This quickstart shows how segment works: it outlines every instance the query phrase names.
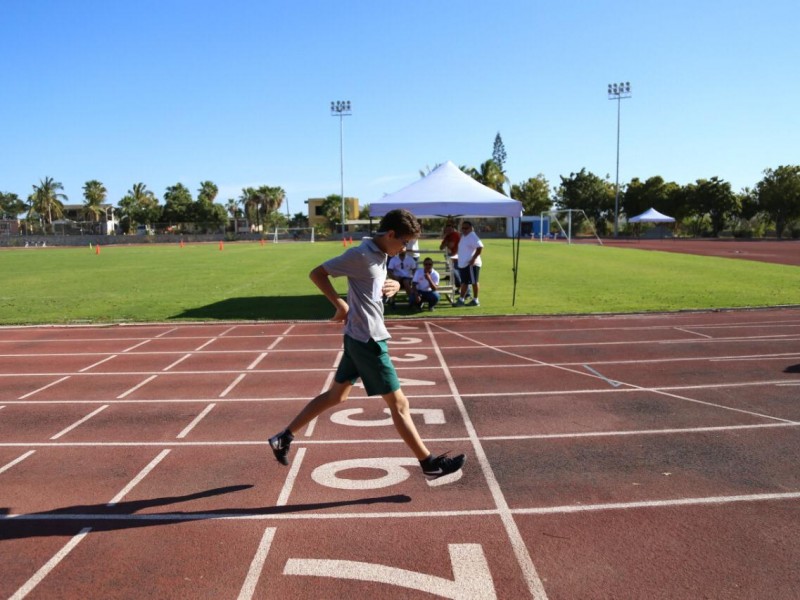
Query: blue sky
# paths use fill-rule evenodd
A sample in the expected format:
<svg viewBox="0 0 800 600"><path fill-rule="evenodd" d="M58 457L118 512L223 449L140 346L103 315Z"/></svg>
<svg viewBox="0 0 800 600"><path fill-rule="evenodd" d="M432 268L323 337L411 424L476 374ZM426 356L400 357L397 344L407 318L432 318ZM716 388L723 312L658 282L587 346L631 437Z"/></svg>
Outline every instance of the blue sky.
<svg viewBox="0 0 800 600"><path fill-rule="evenodd" d="M166 187L181 182L195 194L203 179L220 186L219 202L238 197L245 186L276 185L286 189L291 213L305 211L305 199L340 192L339 119L330 115L330 100L351 100L354 114L344 118L344 192L367 204L418 179L420 169L446 161L477 167L491 156L494 137L500 131L507 153L506 171L514 184L543 173L553 185L580 168L615 178L617 103L607 98L607 83L630 81L634 97L622 101L620 182L657 175L682 184L718 175L737 190L756 184L765 168L800 163L800 44L797 40L800 6L796 0L673 0L669 2L615 0L389 1L151 0L4 0L0 5L0 131L0 191L17 193L24 200L44 176L62 182L71 203L81 203L83 183L94 178L104 183L114 204L138 181L162 197Z"/></svg>

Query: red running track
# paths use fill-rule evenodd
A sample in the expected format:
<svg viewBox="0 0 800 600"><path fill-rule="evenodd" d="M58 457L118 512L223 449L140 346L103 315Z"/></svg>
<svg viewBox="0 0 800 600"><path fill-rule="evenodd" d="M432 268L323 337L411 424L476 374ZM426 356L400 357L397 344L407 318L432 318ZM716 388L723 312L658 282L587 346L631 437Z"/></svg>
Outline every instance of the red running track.
<svg viewBox="0 0 800 600"><path fill-rule="evenodd" d="M463 451L469 456L464 473L428 484L396 435L382 404L357 388L350 401L297 435L289 469L274 462L265 440L330 381L341 343L339 327L325 323L250 323L1 329L0 348L0 597L13 598L433 598L797 598L800 571L800 309L566 318L476 318L393 321L391 349L420 430L433 451Z"/></svg>

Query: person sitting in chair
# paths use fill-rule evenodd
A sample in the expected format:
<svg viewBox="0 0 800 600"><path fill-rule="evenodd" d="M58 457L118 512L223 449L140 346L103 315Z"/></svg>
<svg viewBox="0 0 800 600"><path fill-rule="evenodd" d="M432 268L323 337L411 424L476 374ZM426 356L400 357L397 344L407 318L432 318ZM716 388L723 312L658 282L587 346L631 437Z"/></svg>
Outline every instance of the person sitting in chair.
<svg viewBox="0 0 800 600"><path fill-rule="evenodd" d="M408 255L405 249L398 254L390 259L387 266L389 277L400 282L401 287L409 297L411 293L411 283L414 272L417 267L416 261L412 257Z"/></svg>
<svg viewBox="0 0 800 600"><path fill-rule="evenodd" d="M440 281L440 277L437 271L433 269L433 260L427 256L423 262L423 269L418 269L414 274L412 281L412 291L409 296L410 304L412 307L421 309L423 302L428 302L429 310L433 311L440 298L440 294L436 291Z"/></svg>

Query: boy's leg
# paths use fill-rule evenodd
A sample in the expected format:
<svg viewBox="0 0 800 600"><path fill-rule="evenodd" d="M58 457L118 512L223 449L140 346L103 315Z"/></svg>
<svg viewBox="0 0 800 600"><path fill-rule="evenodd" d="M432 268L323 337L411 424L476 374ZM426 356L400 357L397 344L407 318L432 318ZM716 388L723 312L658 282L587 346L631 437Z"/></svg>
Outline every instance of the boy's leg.
<svg viewBox="0 0 800 600"><path fill-rule="evenodd" d="M330 388L310 401L306 405L291 422L287 428L269 439L269 443L277 460L284 465L288 465L288 457L290 445L294 438L293 434L301 429L322 413L338 404L347 400L352 385L349 381L342 383L334 381Z"/></svg>
<svg viewBox="0 0 800 600"><path fill-rule="evenodd" d="M330 388L307 403L306 405L291 422L288 427L291 432L295 433L304 427L320 414L342 402L346 401L352 388L352 384L349 381L341 383L334 381Z"/></svg>
<svg viewBox="0 0 800 600"><path fill-rule="evenodd" d="M400 436L418 460L423 460L431 455L418 433L410 414L410 406L407 398L401 389L382 395L390 410L394 425Z"/></svg>
<svg viewBox="0 0 800 600"><path fill-rule="evenodd" d="M434 456L429 452L419 435L410 414L408 401L402 390L398 389L397 391L382 395L390 409L394 425L401 437L420 462L423 473L429 477L435 478L455 472L462 468L466 459L465 454L460 454L451 458L446 455Z"/></svg>

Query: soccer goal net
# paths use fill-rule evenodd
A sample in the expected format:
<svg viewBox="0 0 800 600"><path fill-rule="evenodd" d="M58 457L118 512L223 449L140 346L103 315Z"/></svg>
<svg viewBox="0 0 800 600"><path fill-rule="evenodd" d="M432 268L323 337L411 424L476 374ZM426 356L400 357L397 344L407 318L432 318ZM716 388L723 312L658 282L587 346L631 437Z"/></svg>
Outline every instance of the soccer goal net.
<svg viewBox="0 0 800 600"><path fill-rule="evenodd" d="M564 239L570 244L577 242L588 242L603 245L594 226L584 211L579 209L563 209L541 213L542 223L546 218L549 223L549 237L544 234L545 227L541 227L539 236L541 242L548 237L552 239Z"/></svg>
<svg viewBox="0 0 800 600"><path fill-rule="evenodd" d="M315 242L315 233L313 227L293 228L280 228L276 227L272 233L272 243L287 242Z"/></svg>

